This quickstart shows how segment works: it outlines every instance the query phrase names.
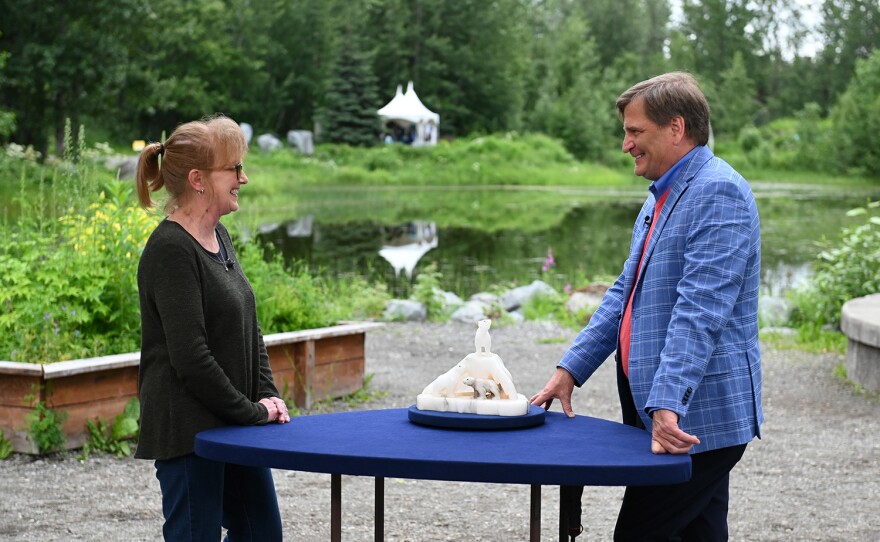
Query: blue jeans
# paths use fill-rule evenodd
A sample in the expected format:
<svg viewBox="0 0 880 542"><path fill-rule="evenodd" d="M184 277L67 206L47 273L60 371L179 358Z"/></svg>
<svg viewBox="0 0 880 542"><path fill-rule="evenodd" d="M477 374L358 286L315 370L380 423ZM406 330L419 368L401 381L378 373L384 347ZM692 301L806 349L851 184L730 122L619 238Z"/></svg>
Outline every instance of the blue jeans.
<svg viewBox="0 0 880 542"><path fill-rule="evenodd" d="M163 534L166 541L203 541L218 542L222 527L227 528L227 542L270 542L282 540L282 527L271 469L242 466L213 461L190 454L179 458L155 461L156 476L160 483L164 519Z"/></svg>

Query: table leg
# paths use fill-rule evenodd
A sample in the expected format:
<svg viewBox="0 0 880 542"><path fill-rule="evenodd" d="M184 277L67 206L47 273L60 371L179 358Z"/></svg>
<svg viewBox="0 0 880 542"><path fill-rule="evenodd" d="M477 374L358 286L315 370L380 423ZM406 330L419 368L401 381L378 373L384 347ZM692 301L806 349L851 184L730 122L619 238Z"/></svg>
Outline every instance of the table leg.
<svg viewBox="0 0 880 542"><path fill-rule="evenodd" d="M331 542L341 542L341 474L331 474Z"/></svg>
<svg viewBox="0 0 880 542"><path fill-rule="evenodd" d="M559 527L559 542L568 542L569 538L568 534L569 528L569 513L568 508L564 505L567 501L567 495L569 491L568 486L562 486L561 484L560 489Z"/></svg>
<svg viewBox="0 0 880 542"><path fill-rule="evenodd" d="M541 485L537 484L531 485L530 506L530 542L540 542L541 534Z"/></svg>
<svg viewBox="0 0 880 542"><path fill-rule="evenodd" d="M384 477L375 477L375 495L374 528L374 540L377 542L384 542Z"/></svg>

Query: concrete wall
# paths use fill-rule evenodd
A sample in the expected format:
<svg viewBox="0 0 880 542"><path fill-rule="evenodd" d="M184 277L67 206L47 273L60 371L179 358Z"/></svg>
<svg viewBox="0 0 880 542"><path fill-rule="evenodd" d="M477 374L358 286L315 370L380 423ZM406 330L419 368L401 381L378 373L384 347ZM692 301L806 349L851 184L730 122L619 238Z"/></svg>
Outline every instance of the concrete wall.
<svg viewBox="0 0 880 542"><path fill-rule="evenodd" d="M841 329L848 338L846 365L848 379L856 383L866 390L872 392L880 392L880 293L851 300L843 305L841 319Z"/></svg>

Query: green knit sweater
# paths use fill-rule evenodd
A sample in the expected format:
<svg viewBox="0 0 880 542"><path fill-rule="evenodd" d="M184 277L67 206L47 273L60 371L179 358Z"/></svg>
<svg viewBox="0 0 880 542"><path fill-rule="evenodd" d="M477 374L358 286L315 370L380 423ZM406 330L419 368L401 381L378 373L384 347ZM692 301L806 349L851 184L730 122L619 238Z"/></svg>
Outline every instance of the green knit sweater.
<svg viewBox="0 0 880 542"><path fill-rule="evenodd" d="M146 243L138 268L138 281L142 328L141 356L139 374L139 396L141 404L141 428L136 457L150 459L169 459L194 452L194 437L199 431L229 424L254 425L267 423L268 411L258 400L278 394L272 376L265 347L257 320L254 292L238 264L227 230L219 223L217 230L233 264L228 270L215 254L208 252L178 224L166 219L159 224Z"/></svg>

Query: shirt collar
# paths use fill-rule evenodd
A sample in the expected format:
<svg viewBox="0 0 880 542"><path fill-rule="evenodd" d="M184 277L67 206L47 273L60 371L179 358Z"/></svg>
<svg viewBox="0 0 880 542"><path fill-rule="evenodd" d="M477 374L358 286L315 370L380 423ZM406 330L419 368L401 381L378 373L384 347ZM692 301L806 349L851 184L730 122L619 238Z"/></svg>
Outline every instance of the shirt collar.
<svg viewBox="0 0 880 542"><path fill-rule="evenodd" d="M657 180L652 182L649 186L649 189L656 198L661 197L671 186L679 172L690 158L697 150L700 146L696 146L690 151Z"/></svg>

